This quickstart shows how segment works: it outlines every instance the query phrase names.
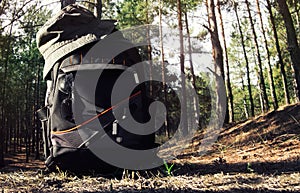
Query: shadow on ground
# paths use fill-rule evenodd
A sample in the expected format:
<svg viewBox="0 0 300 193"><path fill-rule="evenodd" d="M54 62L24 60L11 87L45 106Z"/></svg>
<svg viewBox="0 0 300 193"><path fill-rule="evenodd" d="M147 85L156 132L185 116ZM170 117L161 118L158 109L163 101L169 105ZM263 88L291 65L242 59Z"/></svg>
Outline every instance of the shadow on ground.
<svg viewBox="0 0 300 193"><path fill-rule="evenodd" d="M224 163L206 164L189 164L179 165L179 164L174 167L174 175L196 175L215 174L223 172L224 173L246 173L269 174L276 174L296 172L300 172L300 160L294 160L296 161L273 162L267 162L245 163L234 163L228 164Z"/></svg>
<svg viewBox="0 0 300 193"><path fill-rule="evenodd" d="M177 164L173 167L172 174L176 176L183 175L191 176L192 175L196 175L215 174L223 172L224 173L246 173L269 174L275 174L296 172L300 172L300 157L290 161L272 162L262 162L228 163L224 163L216 161L210 164L195 164L189 163L181 164ZM20 158L16 160L15 156L11 156L11 159L6 160L7 166L0 169L0 173L5 173L17 171L38 171L45 170L44 162L39 160L31 160L30 163L26 163ZM164 166L159 167L160 172L165 170ZM155 173L156 170L150 170Z"/></svg>

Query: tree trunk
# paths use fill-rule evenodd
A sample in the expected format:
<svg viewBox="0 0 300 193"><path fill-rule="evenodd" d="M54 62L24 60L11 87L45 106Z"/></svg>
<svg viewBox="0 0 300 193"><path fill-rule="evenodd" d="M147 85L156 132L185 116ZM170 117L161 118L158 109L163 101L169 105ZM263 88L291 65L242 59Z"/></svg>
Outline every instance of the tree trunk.
<svg viewBox="0 0 300 193"><path fill-rule="evenodd" d="M300 49L299 47L296 33L292 18L289 9L285 0L277 0L279 6L279 10L283 18L285 25L286 29L287 37L288 50L290 54L293 68L295 74L294 74L296 82L296 98L298 102L300 99Z"/></svg>
<svg viewBox="0 0 300 193"><path fill-rule="evenodd" d="M0 132L0 168L4 166L4 129L1 125Z"/></svg>
<svg viewBox="0 0 300 193"><path fill-rule="evenodd" d="M299 0L294 0L293 2L295 10L297 24L300 31L300 13Z"/></svg>
<svg viewBox="0 0 300 193"><path fill-rule="evenodd" d="M246 68L247 84L249 96L250 105L250 109L251 117L254 117L255 113L254 112L254 104L252 92L250 75L249 62L247 52L245 47L245 43L244 36L241 25L239 16L237 10L237 3L234 3L234 8L236 19L237 17L237 22L240 35L241 39L242 49L243 47L243 52L246 64Z"/></svg>
<svg viewBox="0 0 300 193"><path fill-rule="evenodd" d="M271 5L270 0L266 0L267 2L267 8L270 16L270 20L272 27L273 34L275 41L276 48L278 59L279 64L281 73L282 80L284 93L285 95L285 102L286 104L290 104L290 96L288 88L288 84L287 77L284 64L279 41L277 30L274 17L272 10L272 6Z"/></svg>
<svg viewBox="0 0 300 193"><path fill-rule="evenodd" d="M269 110L268 98L266 90L265 82L263 73L263 69L261 56L258 43L257 36L254 23L253 20L250 8L250 4L248 0L245 0L246 5L250 23L253 35L253 37L256 53L257 58L258 62L259 72L259 86L261 91L263 103L263 112L265 112Z"/></svg>
<svg viewBox="0 0 300 193"><path fill-rule="evenodd" d="M227 106L228 106L227 110L228 112L226 113L228 118L228 122L233 122L234 120L234 111L233 100L233 96L232 92L230 75L229 64L228 56L226 39L225 34L223 19L220 2L219 0L217 2L217 8L219 16L220 21L221 33L221 37L223 42L224 54L226 70L225 76L225 80L227 95ZM225 121L226 123L226 119L225 117Z"/></svg>
<svg viewBox="0 0 300 193"><path fill-rule="evenodd" d="M5 138L5 154L9 154L10 152L11 136L11 130L10 123L11 115L10 110L7 105L5 112L5 132L6 130L5 135L6 135Z"/></svg>
<svg viewBox="0 0 300 193"><path fill-rule="evenodd" d="M147 59L149 62L149 77L150 81L149 86L149 92L151 98L154 94L154 86L152 81L153 77L153 67L152 54L152 50L151 41L150 32L151 30L149 26L147 26L147 48L146 46L147 54ZM150 24L149 17L149 10L147 10L146 13L146 24ZM146 0L146 7L150 6L148 0Z"/></svg>
<svg viewBox="0 0 300 193"><path fill-rule="evenodd" d="M224 97L221 92L222 84L221 79L225 80L224 79L224 73L223 52L219 38L215 10L215 5L214 0L207 0L208 19L209 27L209 31L211 36L212 50L212 54L215 65L216 81L216 103L217 113L216 111L217 120L219 120L219 125L216 126L218 127L222 127L222 116L225 111L226 113L226 107L222 107L222 97Z"/></svg>
<svg viewBox="0 0 300 193"><path fill-rule="evenodd" d="M195 90L197 90L196 82L196 78L194 70L193 60L192 55L192 47L190 31L189 27L188 16L187 9L184 14L185 14L185 20L186 30L188 41L188 51L189 57L190 69L192 77L192 84ZM199 104L197 96L194 98L195 104L194 108L195 112L199 112ZM192 117L191 115L190 117Z"/></svg>
<svg viewBox="0 0 300 193"><path fill-rule="evenodd" d="M187 12L183 13L185 14L185 20L186 30L188 41L188 49L189 59L190 67L192 78L192 83L195 89L196 89L196 77L195 75L193 62L192 55L192 50L191 39L189 25L188 18L188 14Z"/></svg>
<svg viewBox="0 0 300 193"><path fill-rule="evenodd" d="M186 92L185 73L185 65L184 60L185 62L184 53L184 49L183 32L182 15L182 11L181 0L177 0L177 14L178 26L180 42L180 63L182 88L181 109L182 126L183 136L186 136L188 133L187 111L186 106L187 108L186 96Z"/></svg>
<svg viewBox="0 0 300 193"><path fill-rule="evenodd" d="M13 147L13 153L15 154L17 151L17 132L18 124L17 126L18 122L18 118L17 115L18 117L17 111L18 101L19 100L15 99L16 103L16 107L14 111L15 121L14 120L14 124L13 128L14 126L13 136L14 140Z"/></svg>
<svg viewBox="0 0 300 193"><path fill-rule="evenodd" d="M246 101L246 97L244 96L243 95L243 100L244 112L247 120L248 118L249 120L248 106ZM242 76L242 88L243 92L245 89L244 80Z"/></svg>
<svg viewBox="0 0 300 193"><path fill-rule="evenodd" d="M23 124L24 125L23 127L25 131L25 146L26 160L26 164L27 162L28 164L31 151L30 152L31 146L31 119L29 114L27 113L30 112L30 82L27 80L25 88L25 108L25 112L26 114L24 115Z"/></svg>
<svg viewBox="0 0 300 193"><path fill-rule="evenodd" d="M17 147L18 147L17 151L19 154L22 150L21 146L22 144L22 125L23 127L22 123L23 125L22 120L22 112L21 107L20 103L21 104L19 101L19 106L20 105L18 109L18 136L17 145L18 143Z"/></svg>
<svg viewBox="0 0 300 193"><path fill-rule="evenodd" d="M5 129L4 132L4 137L3 135L4 143L4 155L7 155L8 153L8 142L7 135L9 131L8 132L7 117L10 115L8 115L6 110L4 111L5 113L3 123L3 128Z"/></svg>
<svg viewBox="0 0 300 193"><path fill-rule="evenodd" d="M165 69L165 65L164 48L163 36L162 21L162 13L163 1L159 0L159 27L160 45L160 52L161 60L162 78L163 87L164 99L164 104L167 105L168 98L167 95L167 87L165 77L166 76ZM168 126L168 111L166 111L166 118L164 123L165 129L165 133L167 138L170 138L170 134Z"/></svg>
<svg viewBox="0 0 300 193"><path fill-rule="evenodd" d="M259 0L256 0L257 10L257 12L259 16L261 27L262 32L265 46L266 51L267 55L268 69L268 74L270 86L271 95L272 97L274 111L275 110L278 108L278 102L275 89L275 85L273 76L273 72L271 64L271 59L268 42L266 36L266 34L264 26L262 14L261 12Z"/></svg>
<svg viewBox="0 0 300 193"><path fill-rule="evenodd" d="M95 16L99 19L101 19L102 15L102 0L95 0L96 11Z"/></svg>
<svg viewBox="0 0 300 193"><path fill-rule="evenodd" d="M41 66L37 64L38 68L37 69L37 75L36 94L36 103L35 108L36 110L40 108L42 106L44 106L44 102L45 101L41 100L41 89L42 71L42 66ZM39 119L35 115L36 121L36 130L37 128L36 141L37 141L36 146L35 159L40 159L40 153L41 149L40 145L41 135L41 123Z"/></svg>

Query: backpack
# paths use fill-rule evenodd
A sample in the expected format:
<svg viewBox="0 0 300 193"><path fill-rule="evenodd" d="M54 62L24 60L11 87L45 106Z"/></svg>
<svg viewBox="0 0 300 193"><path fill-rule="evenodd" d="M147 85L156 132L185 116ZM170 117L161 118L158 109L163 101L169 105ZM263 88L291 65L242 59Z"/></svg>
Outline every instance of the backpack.
<svg viewBox="0 0 300 193"><path fill-rule="evenodd" d="M37 45L45 61L43 72L43 77L47 82L47 90L45 100L46 105L37 112L42 124L45 161L46 166L50 171L61 170L76 172L98 171L102 173L109 173L115 171L117 167L104 161L93 153L87 146L97 140L101 140L102 135L107 136L116 143L127 148L139 150L150 149L155 146L155 134L140 135L129 132L119 124L120 119L126 119L126 113L130 112L136 120L142 123L149 120L148 109L150 102L147 86L141 83L125 101L129 101L129 110L122 104L122 100L117 104L111 104L111 96L113 87L118 78L131 66L141 61L141 56L136 48L127 49L113 58L93 58L86 57L89 51L100 41L105 41L107 36L113 33L118 33L118 46L131 45L115 27L114 21L97 19L90 11L78 5L73 4L64 8L55 16L47 21L37 34ZM78 76L85 77L99 77L94 93L87 89L86 82L80 83L75 82ZM137 76L142 76L143 72L138 72L127 73L129 81L137 81ZM114 108L118 110L118 116L112 112ZM76 119L76 112L80 114ZM97 112L96 115L89 112Z"/></svg>

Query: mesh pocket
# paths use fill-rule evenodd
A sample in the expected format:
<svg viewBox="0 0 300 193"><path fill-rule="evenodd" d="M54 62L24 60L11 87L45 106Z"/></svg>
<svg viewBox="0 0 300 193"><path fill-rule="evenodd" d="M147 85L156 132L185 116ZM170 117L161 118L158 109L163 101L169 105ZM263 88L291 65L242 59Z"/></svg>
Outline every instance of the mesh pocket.
<svg viewBox="0 0 300 193"><path fill-rule="evenodd" d="M52 144L56 146L63 147L78 148L82 145L83 141L77 130L73 131L72 131L60 134L52 134L51 141L52 139Z"/></svg>

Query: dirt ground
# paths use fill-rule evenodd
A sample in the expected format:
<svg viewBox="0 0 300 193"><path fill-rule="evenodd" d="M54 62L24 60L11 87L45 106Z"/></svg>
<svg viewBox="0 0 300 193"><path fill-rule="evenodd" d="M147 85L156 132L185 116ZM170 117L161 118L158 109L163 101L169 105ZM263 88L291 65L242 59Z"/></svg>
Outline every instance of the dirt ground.
<svg viewBox="0 0 300 193"><path fill-rule="evenodd" d="M4 168L0 169L0 192L121 192L159 192L163 193L174 192L217 193L257 193L261 192L272 193L300 193L300 104L293 104L257 117L247 121L226 126L222 131L217 141L208 152L205 156L199 156L197 152L200 145L201 134L196 135L193 142L187 150L173 161L175 165L172 169L170 175L166 174L166 169L163 167L156 171L140 172L134 172L124 171L120 178L114 178L97 175L83 176L77 176L71 175L65 172L51 173L45 173L43 162L31 160L30 163L25 163L25 157L21 154L7 157L6 161L8 165Z"/></svg>

